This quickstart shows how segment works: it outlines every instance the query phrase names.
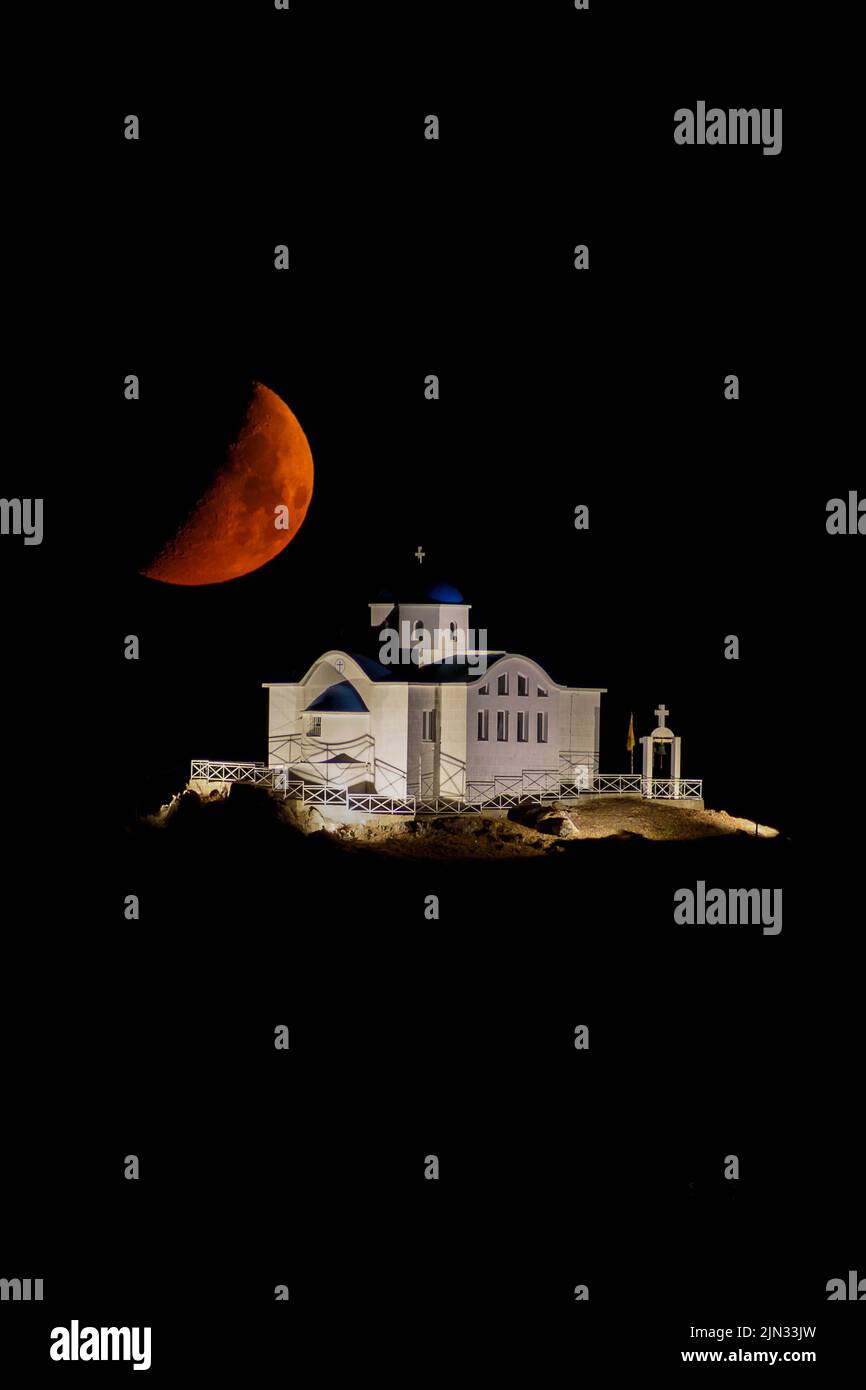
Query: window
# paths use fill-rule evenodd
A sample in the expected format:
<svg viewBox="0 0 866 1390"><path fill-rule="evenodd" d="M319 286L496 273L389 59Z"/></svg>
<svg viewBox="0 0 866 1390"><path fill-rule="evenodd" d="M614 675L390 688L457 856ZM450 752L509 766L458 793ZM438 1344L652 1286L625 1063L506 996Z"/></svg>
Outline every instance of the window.
<svg viewBox="0 0 866 1390"><path fill-rule="evenodd" d="M529 714L526 710L517 713L517 742L528 742L529 738Z"/></svg>
<svg viewBox="0 0 866 1390"><path fill-rule="evenodd" d="M517 681L517 693L519 697L524 696L528 696L529 690L529 684L528 677L523 674L518 674Z"/></svg>
<svg viewBox="0 0 866 1390"><path fill-rule="evenodd" d="M497 741L508 741L508 720L509 716L507 710L500 710L497 714Z"/></svg>
<svg viewBox="0 0 866 1390"><path fill-rule="evenodd" d="M436 711L435 710L424 711L422 715L422 741L429 742L435 741L436 719Z"/></svg>
<svg viewBox="0 0 866 1390"><path fill-rule="evenodd" d="M489 732L489 710L485 709L478 711L477 722L477 739L480 741L487 741Z"/></svg>
<svg viewBox="0 0 866 1390"><path fill-rule="evenodd" d="M308 736L317 738L321 736L321 716L311 716L309 720Z"/></svg>
<svg viewBox="0 0 866 1390"><path fill-rule="evenodd" d="M489 684L485 684L479 688L479 695L484 696L489 695Z"/></svg>
<svg viewBox="0 0 866 1390"><path fill-rule="evenodd" d="M455 622L450 622L450 633L452 642L456 642L458 637L458 633L457 626Z"/></svg>
<svg viewBox="0 0 866 1390"><path fill-rule="evenodd" d="M537 722L536 729L536 739L538 743L546 743L548 740L548 716L547 712L538 712L536 718Z"/></svg>
<svg viewBox="0 0 866 1390"><path fill-rule="evenodd" d="M497 691L500 696L504 695L507 696L509 692L508 679L508 674L506 673L498 677Z"/></svg>
<svg viewBox="0 0 866 1390"><path fill-rule="evenodd" d="M413 637L419 637L425 635L423 620L418 619L413 622Z"/></svg>
<svg viewBox="0 0 866 1390"><path fill-rule="evenodd" d="M542 686L537 686L537 697L548 697L548 692L547 688Z"/></svg>

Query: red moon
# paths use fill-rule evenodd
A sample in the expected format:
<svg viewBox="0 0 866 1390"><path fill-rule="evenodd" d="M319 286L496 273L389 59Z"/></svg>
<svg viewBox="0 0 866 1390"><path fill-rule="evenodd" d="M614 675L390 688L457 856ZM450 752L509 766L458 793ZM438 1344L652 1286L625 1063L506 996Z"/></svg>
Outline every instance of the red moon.
<svg viewBox="0 0 866 1390"><path fill-rule="evenodd" d="M294 414L278 395L259 382L254 382L252 397L242 425L217 474L172 538L163 546L152 563L140 572L146 576L170 584L194 586L221 583L254 571L278 555L296 535L304 520L313 492L313 461L309 444Z"/></svg>

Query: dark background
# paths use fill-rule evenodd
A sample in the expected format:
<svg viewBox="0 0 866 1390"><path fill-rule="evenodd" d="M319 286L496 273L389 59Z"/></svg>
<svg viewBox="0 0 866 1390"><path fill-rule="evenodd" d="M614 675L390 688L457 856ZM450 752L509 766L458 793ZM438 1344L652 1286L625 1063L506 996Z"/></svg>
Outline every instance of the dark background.
<svg viewBox="0 0 866 1390"><path fill-rule="evenodd" d="M822 1371L861 1351L859 1309L826 1301L826 1280L865 1268L856 1105L860 1028L857 762L861 720L854 620L859 539L826 536L826 501L857 486L840 424L853 374L831 316L842 300L846 200L807 81L791 89L777 51L795 32L733 8L726 31L700 27L684 6L578 15L565 5L509 16L441 9L441 24L357 9L337 23L294 2L290 21L265 9L207 23L231 49L189 65L191 34L157 10L141 23L160 56L78 93L53 181L67 245L12 368L28 408L3 495L46 496L46 543L34 549L3 538L7 765L3 1277L44 1277L44 1305L2 1305L2 1356L40 1372L55 1323L152 1324L155 1378L253 1368L263 1382L307 1366L423 1383L460 1367L515 1369L543 1383L565 1366L678 1366L692 1326L818 1324L816 1343L751 1342L756 1349L816 1346ZM625 770L628 711L645 734L662 699L683 742L683 775L702 777L707 805L778 826L779 840L691 846L588 845L556 862L391 865L288 841L255 803L174 836L141 835L135 821L184 785L190 757L266 757L265 679L296 675L366 620L368 600L411 568L421 544L425 575L457 584L493 645L537 656L574 685L602 685L602 770ZM137 575L137 560L178 495L207 464L229 386L252 376L276 390L297 414L315 455L315 497L297 540L258 574L204 591L162 587ZM703 98L716 105L784 107L784 152L674 146L673 111ZM675 927L671 894L703 877L709 885L783 887L784 931ZM53 374L50 324L72 350L76 425L26 391ZM142 896L142 921L125 924L118 906L129 891ZM142 377L141 403L121 399L129 371ZM143 121L138 145L121 138L128 111ZM140 635L142 660L121 659L125 634ZM122 1179L124 1154L140 1155L141 1181ZM285 241L293 269L273 271L273 245ZM271 1047L278 1022L292 1029L288 1055ZM740 1182L722 1179L725 1154L740 1155ZM441 1181L423 1180L425 1154L440 1155ZM575 244L590 245L590 272L573 270ZM422 139L427 113L441 116L440 142ZM427 373L440 375L442 400L424 401ZM590 506L590 532L573 530L576 504ZM723 660L726 634L740 635L740 661ZM727 373L739 374L741 400L723 400ZM590 1052L571 1045L579 1022L590 1025ZM441 921L424 921L428 893L440 895Z"/></svg>

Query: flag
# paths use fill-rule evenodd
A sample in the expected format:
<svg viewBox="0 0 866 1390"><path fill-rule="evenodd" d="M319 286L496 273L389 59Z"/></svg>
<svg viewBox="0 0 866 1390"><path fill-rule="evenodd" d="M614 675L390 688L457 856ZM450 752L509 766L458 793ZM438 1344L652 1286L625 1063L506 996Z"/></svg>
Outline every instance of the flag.
<svg viewBox="0 0 866 1390"><path fill-rule="evenodd" d="M635 746L635 739L633 725L633 714L631 714L627 738L626 749L631 753Z"/></svg>

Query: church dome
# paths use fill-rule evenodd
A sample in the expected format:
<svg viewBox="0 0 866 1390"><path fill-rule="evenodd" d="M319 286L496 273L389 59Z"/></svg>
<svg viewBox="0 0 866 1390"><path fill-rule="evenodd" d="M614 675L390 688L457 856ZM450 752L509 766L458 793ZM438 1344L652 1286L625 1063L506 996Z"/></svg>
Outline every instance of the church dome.
<svg viewBox="0 0 866 1390"><path fill-rule="evenodd" d="M447 583L438 581L433 583L426 589L425 596L431 601L446 604L462 604L464 600L462 594L453 586Z"/></svg>
<svg viewBox="0 0 866 1390"><path fill-rule="evenodd" d="M461 592L453 585L438 579L428 580L416 573L408 573L401 578L395 586L380 589L373 602L379 604L400 602L405 604L413 603L462 604L466 602Z"/></svg>

